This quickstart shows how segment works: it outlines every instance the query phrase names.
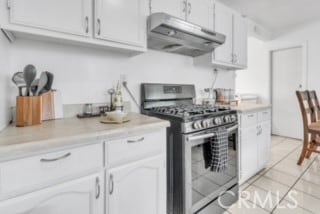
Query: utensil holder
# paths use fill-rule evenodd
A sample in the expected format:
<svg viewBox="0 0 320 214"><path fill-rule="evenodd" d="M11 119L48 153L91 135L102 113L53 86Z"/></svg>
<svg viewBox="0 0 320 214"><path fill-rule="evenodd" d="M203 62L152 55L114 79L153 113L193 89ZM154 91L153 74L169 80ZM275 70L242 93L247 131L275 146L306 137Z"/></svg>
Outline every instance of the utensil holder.
<svg viewBox="0 0 320 214"><path fill-rule="evenodd" d="M41 124L42 120L42 97L40 96L35 96L31 97L25 96L18 96L16 99L16 126L19 127L23 127L28 126L37 125Z"/></svg>

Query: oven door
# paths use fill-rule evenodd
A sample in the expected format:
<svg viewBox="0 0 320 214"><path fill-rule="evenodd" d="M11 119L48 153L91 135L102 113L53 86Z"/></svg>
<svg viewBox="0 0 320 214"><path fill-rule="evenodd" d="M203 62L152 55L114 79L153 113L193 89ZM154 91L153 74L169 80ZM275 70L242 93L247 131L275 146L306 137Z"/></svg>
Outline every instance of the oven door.
<svg viewBox="0 0 320 214"><path fill-rule="evenodd" d="M184 135L183 139L184 153L184 160L185 166L184 170L185 200L185 209L187 214L193 214L214 201L224 192L229 189L238 184L238 160L237 162L238 154L238 124L232 124L227 126L229 143L228 152L228 167L226 171L221 173L213 172L205 168L204 156L203 153L203 144L209 143L210 141L218 130L217 128L205 130L200 132Z"/></svg>

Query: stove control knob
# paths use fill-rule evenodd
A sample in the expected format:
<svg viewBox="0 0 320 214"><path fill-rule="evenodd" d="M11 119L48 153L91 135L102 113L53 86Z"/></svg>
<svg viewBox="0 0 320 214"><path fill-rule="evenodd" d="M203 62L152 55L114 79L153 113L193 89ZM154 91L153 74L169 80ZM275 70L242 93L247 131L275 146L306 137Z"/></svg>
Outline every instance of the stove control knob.
<svg viewBox="0 0 320 214"><path fill-rule="evenodd" d="M235 114L231 115L230 119L231 117L231 122L235 122L237 120L237 116Z"/></svg>
<svg viewBox="0 0 320 214"><path fill-rule="evenodd" d="M214 119L214 123L217 125L221 125L222 121L221 122L221 118L218 117Z"/></svg>
<svg viewBox="0 0 320 214"><path fill-rule="evenodd" d="M210 121L209 120L206 120L202 121L202 125L205 129L206 128L210 127Z"/></svg>
<svg viewBox="0 0 320 214"><path fill-rule="evenodd" d="M224 117L224 121L228 123L231 122L231 117L228 115Z"/></svg>
<svg viewBox="0 0 320 214"><path fill-rule="evenodd" d="M202 127L201 122L199 121L193 123L193 128L196 129L201 129Z"/></svg>

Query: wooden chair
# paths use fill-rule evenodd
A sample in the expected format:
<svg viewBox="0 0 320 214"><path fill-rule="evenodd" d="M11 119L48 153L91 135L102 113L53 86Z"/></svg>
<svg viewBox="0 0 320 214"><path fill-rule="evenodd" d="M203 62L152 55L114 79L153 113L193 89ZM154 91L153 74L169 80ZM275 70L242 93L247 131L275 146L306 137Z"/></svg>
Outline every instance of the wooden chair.
<svg viewBox="0 0 320 214"><path fill-rule="evenodd" d="M296 94L298 99L301 112L303 121L304 133L303 146L300 157L297 164L300 165L302 164L305 158L310 158L310 157L313 152L318 153L320 153L317 149L318 146L320 146L320 142L316 139L319 139L320 133L320 122L316 121L315 120L316 117L310 104L314 102L310 99L308 91L297 91Z"/></svg>

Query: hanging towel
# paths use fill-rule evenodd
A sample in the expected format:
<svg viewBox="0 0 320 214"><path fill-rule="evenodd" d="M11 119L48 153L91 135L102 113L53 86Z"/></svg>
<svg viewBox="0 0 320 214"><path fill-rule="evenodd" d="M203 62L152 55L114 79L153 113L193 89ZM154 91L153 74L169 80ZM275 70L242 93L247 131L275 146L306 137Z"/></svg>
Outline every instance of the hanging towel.
<svg viewBox="0 0 320 214"><path fill-rule="evenodd" d="M226 128L220 128L216 133L215 131L215 136L209 139L207 143L203 144L203 152L205 163L205 167L206 169L210 168L211 171L220 173L226 171L228 167L228 133Z"/></svg>

